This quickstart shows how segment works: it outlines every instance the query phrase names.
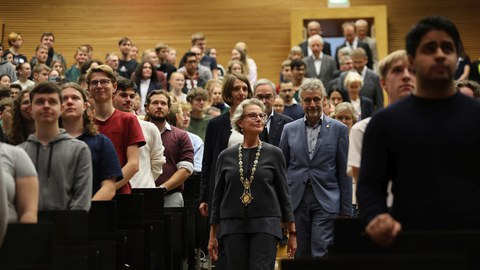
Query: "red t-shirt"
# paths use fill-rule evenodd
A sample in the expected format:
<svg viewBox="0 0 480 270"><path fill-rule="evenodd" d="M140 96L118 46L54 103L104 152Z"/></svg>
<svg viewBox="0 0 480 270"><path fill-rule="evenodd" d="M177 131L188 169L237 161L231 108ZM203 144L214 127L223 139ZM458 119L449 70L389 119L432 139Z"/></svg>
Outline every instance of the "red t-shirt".
<svg viewBox="0 0 480 270"><path fill-rule="evenodd" d="M96 118L96 123L100 132L109 138L112 142L116 150L116 152L120 162L120 166L123 168L127 162L127 150L128 146L137 144L140 147L146 144L141 127L135 115L130 113L114 110L114 113L105 121L101 121ZM130 183L128 183L118 190L117 193L122 194L131 194L131 187Z"/></svg>

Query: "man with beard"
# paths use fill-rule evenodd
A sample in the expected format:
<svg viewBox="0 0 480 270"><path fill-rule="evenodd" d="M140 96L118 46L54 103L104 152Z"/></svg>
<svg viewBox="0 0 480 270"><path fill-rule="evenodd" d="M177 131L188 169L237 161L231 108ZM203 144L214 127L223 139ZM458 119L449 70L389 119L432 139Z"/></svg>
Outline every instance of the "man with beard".
<svg viewBox="0 0 480 270"><path fill-rule="evenodd" d="M409 62L415 70L416 82L416 89L413 94L377 113L371 120L366 130L363 144L361 166L357 195L360 216L367 223L366 232L376 244L387 245L392 243L401 230L480 230L480 210L477 205L477 199L480 194L480 172L477 168L480 161L480 118L480 103L454 89L454 78L461 41L459 33L455 25L445 17L429 16L421 20L411 29L406 38L406 48ZM387 182L392 179L393 201L392 209L389 213L385 202Z"/></svg>
<svg viewBox="0 0 480 270"><path fill-rule="evenodd" d="M161 137L165 148L164 153L166 161L163 167L163 172L156 181L156 185L165 192L164 207L183 207L184 203L182 194L183 188L183 184L193 172L194 150L188 135L185 131L170 125L166 120L171 104L171 98L168 92L164 90L154 90L148 95L145 106L146 115L145 120L151 122L157 126L161 133Z"/></svg>
<svg viewBox="0 0 480 270"><path fill-rule="evenodd" d="M287 165L287 181L289 186L297 231L298 247L296 257L323 257L327 255L327 248L333 241L334 219L340 216L350 217L352 209L352 186L351 181L346 172L348 145L348 128L340 122L330 118L323 114L323 107L326 97L325 89L321 81L317 79L305 79L299 89L301 102L306 116L285 125L283 131L279 146L283 151Z"/></svg>

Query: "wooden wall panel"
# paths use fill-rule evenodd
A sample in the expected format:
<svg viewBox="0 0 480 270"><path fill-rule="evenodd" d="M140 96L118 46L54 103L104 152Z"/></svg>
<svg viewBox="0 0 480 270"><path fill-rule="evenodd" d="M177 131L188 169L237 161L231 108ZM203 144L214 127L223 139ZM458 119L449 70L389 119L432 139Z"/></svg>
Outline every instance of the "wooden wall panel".
<svg viewBox="0 0 480 270"><path fill-rule="evenodd" d="M151 48L160 41L167 43L176 48L180 57L190 46L190 35L198 30L206 33L208 45L219 49L219 62L224 65L228 62L233 45L240 40L247 43L251 57L256 60L260 77L265 77L277 82L279 76L280 64L286 57L290 48L290 11L295 8L327 8L327 0L318 1L304 0L248 0L240 1L224 0L199 1L179 0L97 0L74 1L70 0L25 0L7 1L0 1L0 19L5 24L4 43L10 31L17 31L23 34L25 42L21 52L30 58L42 32L51 31L56 35L55 48L65 56L70 66L73 62L73 55L77 46L84 43L89 43L94 46L94 56L101 59L108 51L118 51L117 43L120 37L128 35L142 50ZM408 0L351 0L351 6L386 5L388 14L388 51L403 48L405 34L414 22L425 15L438 14L447 16L454 20L461 31L467 52L474 58L480 58L480 40L478 36L478 12L480 8L480 1L476 0L453 1L449 0L426 1Z"/></svg>

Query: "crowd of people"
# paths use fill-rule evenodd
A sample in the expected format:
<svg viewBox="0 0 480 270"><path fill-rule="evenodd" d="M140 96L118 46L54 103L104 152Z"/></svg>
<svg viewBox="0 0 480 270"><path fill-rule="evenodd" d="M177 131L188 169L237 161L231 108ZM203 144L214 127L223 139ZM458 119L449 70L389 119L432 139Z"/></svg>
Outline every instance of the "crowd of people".
<svg viewBox="0 0 480 270"><path fill-rule="evenodd" d="M160 188L165 194L165 207L183 207L183 184L193 174L200 174L199 212L211 223L208 250L218 269L274 269L277 244L286 245L290 257L325 257L334 241L334 219L360 216L365 221L367 234L379 245L390 245L401 230L448 229L480 229L480 213L474 202L480 191L480 174L475 169L480 160L480 132L476 112L480 110L480 88L477 82L467 79L475 76L455 25L446 18L432 16L420 20L406 36L406 49L393 52L383 59L378 59L376 40L369 36L368 22L361 20L342 24L344 43L336 48L323 39L320 23L312 21L307 24L308 39L292 48L288 57L281 65L280 79L277 85L270 80L258 77L256 63L248 54L247 44L239 41L232 50L231 59L224 67L216 61L217 49L206 46L206 38L201 32L191 35L191 47L177 63L177 50L163 43L142 52L128 37L119 38L118 52L108 53L102 61L93 57L93 47L88 44L79 46L74 57L75 63L68 68L65 58L54 49L55 37L53 33L43 33L31 59L20 53L23 39L21 34L13 32L8 37L8 51L0 43L0 140L0 190L6 199L0 202L0 221L36 223L38 210L79 209L88 211L92 200L110 200L117 194L130 194L132 188Z"/></svg>

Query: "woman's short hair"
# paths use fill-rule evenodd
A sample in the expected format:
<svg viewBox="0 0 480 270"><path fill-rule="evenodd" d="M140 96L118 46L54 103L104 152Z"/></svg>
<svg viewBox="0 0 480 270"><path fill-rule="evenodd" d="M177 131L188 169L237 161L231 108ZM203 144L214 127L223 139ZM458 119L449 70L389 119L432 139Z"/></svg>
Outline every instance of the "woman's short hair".
<svg viewBox="0 0 480 270"><path fill-rule="evenodd" d="M344 85L347 89L349 85L355 82L359 82L361 88L363 85L363 79L359 73L351 71L349 72L348 72L345 78L344 83Z"/></svg>
<svg viewBox="0 0 480 270"><path fill-rule="evenodd" d="M245 75L237 73L232 73L234 74L228 74L224 77L223 81L222 92L222 97L225 102L226 103L230 106L233 105L233 99L232 94L234 87L234 83L237 79L247 84L248 91L247 96L247 98L251 98L253 96L253 92L252 88L248 79Z"/></svg>
<svg viewBox="0 0 480 270"><path fill-rule="evenodd" d="M231 118L231 124L232 128L242 134L243 134L243 132L242 128L238 125L238 121L242 119L243 118L243 114L246 107L251 105L255 105L261 108L263 113L265 110L265 106L262 101L259 100L254 98L250 98L252 99L247 99L241 102L237 108L236 108L234 113L232 117Z"/></svg>
<svg viewBox="0 0 480 270"><path fill-rule="evenodd" d="M342 113L346 112L352 115L353 123L356 123L358 119L356 115L355 109L354 109L353 105L349 102L343 102L341 103L340 103L336 106L335 107L334 114L333 112L332 118L336 119L336 116Z"/></svg>

